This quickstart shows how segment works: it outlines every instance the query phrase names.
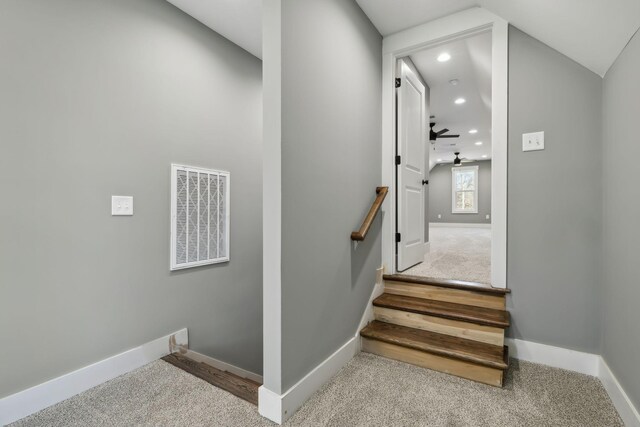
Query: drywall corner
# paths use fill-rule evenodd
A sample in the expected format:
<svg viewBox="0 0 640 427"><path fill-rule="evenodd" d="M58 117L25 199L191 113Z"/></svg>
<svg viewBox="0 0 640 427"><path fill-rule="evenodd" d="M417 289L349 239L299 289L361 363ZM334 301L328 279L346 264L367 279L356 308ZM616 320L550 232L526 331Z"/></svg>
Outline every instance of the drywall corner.
<svg viewBox="0 0 640 427"><path fill-rule="evenodd" d="M282 161L281 157L282 117L281 111L282 85L281 58L282 54L281 37L281 0L263 0L263 145L263 272L263 365L264 389L277 394L282 393L282 277L281 273L282 223Z"/></svg>

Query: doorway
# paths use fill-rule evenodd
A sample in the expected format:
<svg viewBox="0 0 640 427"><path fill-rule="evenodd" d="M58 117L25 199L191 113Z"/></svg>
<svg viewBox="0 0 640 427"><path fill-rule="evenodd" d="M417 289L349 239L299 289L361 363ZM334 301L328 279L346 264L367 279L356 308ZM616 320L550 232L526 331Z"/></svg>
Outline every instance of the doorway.
<svg viewBox="0 0 640 427"><path fill-rule="evenodd" d="M483 9L475 8L384 38L383 143L383 179L394 184L389 187L393 207L387 206L383 220L383 261L388 272L484 283L494 287L506 288L507 68L507 22ZM393 82L393 88L386 87L389 81Z"/></svg>
<svg viewBox="0 0 640 427"><path fill-rule="evenodd" d="M440 279L449 279L491 284L491 56L491 31L486 31L421 50L398 60L398 71L401 76L396 99L398 136L397 149L400 159L398 167L397 215L399 236L408 235L411 239L397 239L397 271L409 275ZM424 94L422 103L418 105L418 97L406 96L415 92ZM409 203L413 193L420 202L418 208ZM415 172L421 172L420 179L413 178Z"/></svg>

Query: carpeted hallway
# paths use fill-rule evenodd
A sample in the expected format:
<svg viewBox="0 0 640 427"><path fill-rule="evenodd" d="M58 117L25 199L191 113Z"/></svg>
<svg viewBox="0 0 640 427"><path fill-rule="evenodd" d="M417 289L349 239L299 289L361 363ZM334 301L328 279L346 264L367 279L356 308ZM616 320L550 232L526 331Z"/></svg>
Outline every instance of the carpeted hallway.
<svg viewBox="0 0 640 427"><path fill-rule="evenodd" d="M424 262L406 270L401 274L442 279L453 279L490 284L491 280L491 228L435 227L431 226L429 230L430 251L425 255Z"/></svg>
<svg viewBox="0 0 640 427"><path fill-rule="evenodd" d="M624 426L599 380L589 376L512 359L505 387L498 389L361 352L302 407L285 425L290 426L597 426ZM181 426L269 426L274 424L260 417L256 407L195 377L163 361L157 361L13 424L17 426L130 426L134 425Z"/></svg>

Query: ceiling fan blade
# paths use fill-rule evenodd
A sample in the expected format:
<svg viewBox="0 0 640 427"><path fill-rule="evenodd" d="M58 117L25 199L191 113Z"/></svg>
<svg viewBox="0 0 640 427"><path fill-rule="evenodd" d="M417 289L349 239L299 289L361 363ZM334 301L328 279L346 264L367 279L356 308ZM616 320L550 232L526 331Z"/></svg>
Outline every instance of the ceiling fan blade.
<svg viewBox="0 0 640 427"><path fill-rule="evenodd" d="M459 135L438 135L437 138L458 138L461 136Z"/></svg>
<svg viewBox="0 0 640 427"><path fill-rule="evenodd" d="M445 128L435 133L438 135L439 136L445 133L449 132L449 129L447 128Z"/></svg>

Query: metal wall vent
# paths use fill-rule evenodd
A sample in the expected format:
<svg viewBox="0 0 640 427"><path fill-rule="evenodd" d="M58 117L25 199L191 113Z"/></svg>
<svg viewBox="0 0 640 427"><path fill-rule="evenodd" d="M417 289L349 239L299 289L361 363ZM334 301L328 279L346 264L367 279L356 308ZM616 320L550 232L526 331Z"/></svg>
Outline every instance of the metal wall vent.
<svg viewBox="0 0 640 427"><path fill-rule="evenodd" d="M171 252L170 269L175 270L229 261L229 226L230 176L229 172L205 169L187 166L171 164Z"/></svg>

